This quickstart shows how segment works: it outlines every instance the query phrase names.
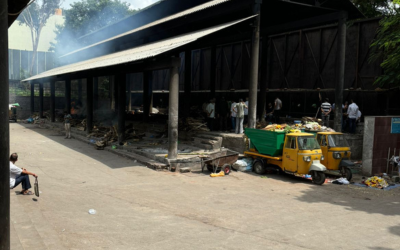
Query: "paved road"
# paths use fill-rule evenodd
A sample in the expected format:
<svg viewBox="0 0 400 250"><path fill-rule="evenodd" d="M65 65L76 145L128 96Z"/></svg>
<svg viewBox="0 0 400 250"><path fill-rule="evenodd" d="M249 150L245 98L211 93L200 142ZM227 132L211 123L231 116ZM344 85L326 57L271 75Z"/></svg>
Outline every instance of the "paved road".
<svg viewBox="0 0 400 250"><path fill-rule="evenodd" d="M10 124L11 136L11 151L20 153L17 165L39 174L41 195L35 202L32 196L20 196L11 190L11 233L13 250L28 249L56 249L195 249L378 249L383 250L398 249L400 240L400 190L388 191L373 191L352 186L339 186L330 184L321 186L312 185L309 181L285 176L269 176L265 179L253 174L235 173L223 178L211 178L207 175L199 173L180 174L154 171L105 151L97 151L88 145L75 140L67 140L53 131L37 128L31 125ZM88 209L96 209L97 215L89 215Z"/></svg>

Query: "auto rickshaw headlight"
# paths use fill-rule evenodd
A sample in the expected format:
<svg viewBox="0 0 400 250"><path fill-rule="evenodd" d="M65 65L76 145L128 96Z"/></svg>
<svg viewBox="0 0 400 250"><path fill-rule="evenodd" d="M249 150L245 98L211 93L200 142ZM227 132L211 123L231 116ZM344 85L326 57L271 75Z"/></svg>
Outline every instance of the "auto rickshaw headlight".
<svg viewBox="0 0 400 250"><path fill-rule="evenodd" d="M320 160L323 161L324 161L324 156L322 154Z"/></svg>
<svg viewBox="0 0 400 250"><path fill-rule="evenodd" d="M341 154L338 152L333 152L333 158L336 159L340 159L341 158Z"/></svg>
<svg viewBox="0 0 400 250"><path fill-rule="evenodd" d="M303 159L305 162L311 162L311 157L309 156L304 156Z"/></svg>

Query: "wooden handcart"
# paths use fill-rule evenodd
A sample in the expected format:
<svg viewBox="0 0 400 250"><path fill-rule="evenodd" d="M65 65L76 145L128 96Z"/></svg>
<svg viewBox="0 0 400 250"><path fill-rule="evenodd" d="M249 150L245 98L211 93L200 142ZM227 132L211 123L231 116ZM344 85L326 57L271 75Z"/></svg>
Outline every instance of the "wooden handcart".
<svg viewBox="0 0 400 250"><path fill-rule="evenodd" d="M204 171L204 167L208 167L207 168L210 172L215 173L216 173L218 169L220 171L224 171L225 175L229 175L231 171L232 167L232 164L236 162L238 160L239 154L239 153L234 151L228 150L225 150L221 151L217 151L219 152L212 153L201 159L202 172Z"/></svg>

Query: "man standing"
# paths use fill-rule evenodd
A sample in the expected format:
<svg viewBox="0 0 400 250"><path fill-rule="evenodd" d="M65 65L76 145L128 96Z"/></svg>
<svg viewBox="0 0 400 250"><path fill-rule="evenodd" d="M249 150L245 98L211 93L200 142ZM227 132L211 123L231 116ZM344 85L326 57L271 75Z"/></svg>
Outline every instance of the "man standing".
<svg viewBox="0 0 400 250"><path fill-rule="evenodd" d="M237 113L235 112L235 108L237 103L234 100L231 105L231 117L232 129L234 133L236 129L236 121Z"/></svg>
<svg viewBox="0 0 400 250"><path fill-rule="evenodd" d="M282 106L282 101L278 98L280 97L276 97L274 107L275 122L279 124L280 122L280 117Z"/></svg>
<svg viewBox="0 0 400 250"><path fill-rule="evenodd" d="M265 118L267 123L268 122L273 122L273 116L274 110L272 104L273 103L268 103L268 107L267 108Z"/></svg>
<svg viewBox="0 0 400 250"><path fill-rule="evenodd" d="M357 114L359 110L359 108L353 100L352 98L350 101L351 104L348 106L347 115L348 113L349 129L350 130L349 132L353 134L355 133L356 123L357 118Z"/></svg>
<svg viewBox="0 0 400 250"><path fill-rule="evenodd" d="M210 131L212 131L214 130L215 112L215 99L211 99L209 104L208 105L206 109L208 118L207 120Z"/></svg>
<svg viewBox="0 0 400 250"><path fill-rule="evenodd" d="M321 116L323 123L324 126L329 127L329 120L330 114L332 110L331 104L329 103L329 99L327 98L325 98L325 103L324 101L321 105Z"/></svg>
<svg viewBox="0 0 400 250"><path fill-rule="evenodd" d="M242 134L243 132L243 128L244 114L244 110L249 107L244 103L242 99L239 99L239 101L234 108L234 110L237 114L236 121L236 133L238 134Z"/></svg>
<svg viewBox="0 0 400 250"><path fill-rule="evenodd" d="M64 122L66 135L65 139L70 139L71 137L71 126L70 122L72 118L70 114L69 115L68 111L65 111L64 114Z"/></svg>
<svg viewBox="0 0 400 250"><path fill-rule="evenodd" d="M31 187L29 176L30 175L37 177L37 175L24 169L22 169L14 165L18 159L18 157L17 153L13 153L10 157L10 189L12 189L19 185L21 182L22 186L22 189L21 194L26 195L32 195L33 193L29 190Z"/></svg>

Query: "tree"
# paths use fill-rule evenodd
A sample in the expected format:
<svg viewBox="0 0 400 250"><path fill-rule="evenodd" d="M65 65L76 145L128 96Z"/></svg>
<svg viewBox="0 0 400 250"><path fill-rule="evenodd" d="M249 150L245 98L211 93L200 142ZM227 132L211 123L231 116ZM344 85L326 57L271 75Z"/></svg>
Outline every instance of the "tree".
<svg viewBox="0 0 400 250"><path fill-rule="evenodd" d="M38 0L30 4L22 13L18 19L20 21L20 25L25 25L29 27L31 32L31 36L33 48L33 54L30 66L29 67L29 75L32 75L33 71L34 62L36 58L38 46L40 39L41 32L43 28L46 24L50 16L54 15L56 9L59 8L61 0Z"/></svg>
<svg viewBox="0 0 400 250"><path fill-rule="evenodd" d="M58 26L57 29L56 43L52 44L52 49L56 54L57 57L82 47L82 41L77 42L77 39L82 36L114 23L131 15L137 12L137 10L130 9L130 4L119 0L83 0L71 4L71 8L64 11L65 15L65 22L63 26Z"/></svg>
<svg viewBox="0 0 400 250"><path fill-rule="evenodd" d="M357 8L368 18L376 17L389 14L393 14L392 9L393 3L392 5L393 0L352 0L352 1Z"/></svg>
<svg viewBox="0 0 400 250"><path fill-rule="evenodd" d="M400 0L394 0L392 7L394 14L385 16L380 20L379 27L377 34L375 39L371 45L371 54L369 59L371 62L384 59L380 66L383 68L384 73L376 79L375 83L381 86L388 85L396 85L400 86L400 17Z"/></svg>

